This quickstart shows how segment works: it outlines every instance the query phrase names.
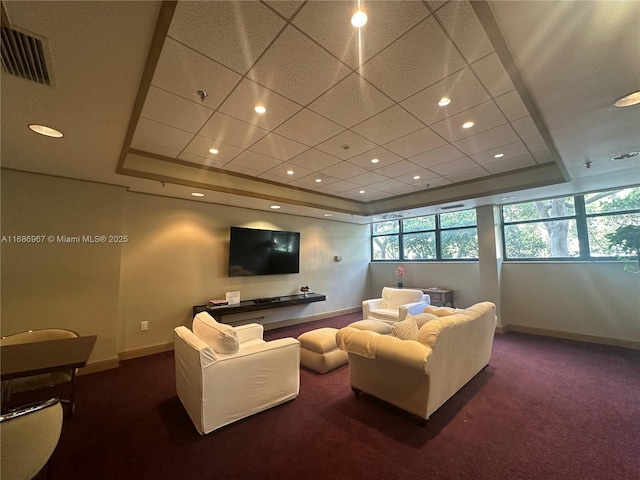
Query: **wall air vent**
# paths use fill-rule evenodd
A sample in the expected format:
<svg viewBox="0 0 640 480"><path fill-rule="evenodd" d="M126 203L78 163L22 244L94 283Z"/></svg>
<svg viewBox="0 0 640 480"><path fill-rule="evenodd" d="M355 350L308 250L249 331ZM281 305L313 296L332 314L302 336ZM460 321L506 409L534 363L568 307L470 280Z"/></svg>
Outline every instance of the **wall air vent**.
<svg viewBox="0 0 640 480"><path fill-rule="evenodd" d="M2 66L4 71L10 74L45 85L51 85L44 54L43 44L41 40L4 26L1 27L1 46Z"/></svg>

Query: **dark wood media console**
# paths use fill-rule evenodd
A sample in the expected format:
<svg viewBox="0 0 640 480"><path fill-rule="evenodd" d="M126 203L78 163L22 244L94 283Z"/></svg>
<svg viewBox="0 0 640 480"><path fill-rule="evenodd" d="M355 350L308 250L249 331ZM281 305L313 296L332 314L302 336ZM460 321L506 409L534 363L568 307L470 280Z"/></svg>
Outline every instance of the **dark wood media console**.
<svg viewBox="0 0 640 480"><path fill-rule="evenodd" d="M324 294L309 293L306 297L302 294L276 297L269 297L242 301L236 305L227 305L210 307L206 305L193 306L193 314L194 318L199 312L207 312L218 321L222 322L222 316L267 309L305 304L327 300Z"/></svg>

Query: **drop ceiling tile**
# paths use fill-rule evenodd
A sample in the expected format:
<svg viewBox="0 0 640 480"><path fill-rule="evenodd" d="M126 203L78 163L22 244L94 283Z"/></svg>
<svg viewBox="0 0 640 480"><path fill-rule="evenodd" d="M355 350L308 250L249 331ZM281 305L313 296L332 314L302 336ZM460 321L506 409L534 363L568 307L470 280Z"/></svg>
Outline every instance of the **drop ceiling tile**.
<svg viewBox="0 0 640 480"><path fill-rule="evenodd" d="M437 12L437 16L443 24L445 29L465 58L470 63L479 59L492 52L493 47L482 26L471 5L468 1L455 1L449 3Z"/></svg>
<svg viewBox="0 0 640 480"><path fill-rule="evenodd" d="M268 7L260 2L234 2L215 1L211 2L178 2L169 31L169 36L237 72L243 74L252 66L285 25L285 21Z"/></svg>
<svg viewBox="0 0 640 480"><path fill-rule="evenodd" d="M351 25L350 19L354 12L355 2L330 2L314 1L307 3L294 19L293 23L343 62L354 68L365 62L414 26L430 13L423 3L416 1L382 1L368 2L362 7L368 17L368 23L360 31Z"/></svg>
<svg viewBox="0 0 640 480"><path fill-rule="evenodd" d="M326 191L333 194L340 194L346 191L349 191L359 189L359 187L357 184L347 181L338 181L326 186Z"/></svg>
<svg viewBox="0 0 640 480"><path fill-rule="evenodd" d="M351 130L372 141L381 144L389 142L413 132L423 127L423 124L399 106L395 105L367 120L351 128Z"/></svg>
<svg viewBox="0 0 640 480"><path fill-rule="evenodd" d="M485 167L491 174L496 174L528 167L537 165L535 159L530 155L526 155L519 158L512 159L502 162L492 164Z"/></svg>
<svg viewBox="0 0 640 480"><path fill-rule="evenodd" d="M392 196L396 196L408 194L417 192L423 189L413 185L408 185L404 184L402 187L392 188L386 189L385 191Z"/></svg>
<svg viewBox="0 0 640 480"><path fill-rule="evenodd" d="M419 172L423 169L421 167L407 160L402 160L391 165L378 169L377 172L392 178L398 178L410 174L414 174L415 172Z"/></svg>
<svg viewBox="0 0 640 480"><path fill-rule="evenodd" d="M320 172L332 177L343 180L348 179L351 181L351 178L355 176L360 175L367 172L366 170L358 166L343 161L329 167L325 169Z"/></svg>
<svg viewBox="0 0 640 480"><path fill-rule="evenodd" d="M260 171L245 167L245 166L228 163L223 168L223 170L244 175L244 176L255 177L261 173Z"/></svg>
<svg viewBox="0 0 640 480"><path fill-rule="evenodd" d="M406 184L413 185L417 185L427 183L431 180L440 176L431 170L422 168L422 169L413 172L408 174L397 177L396 180L401 181ZM417 176L421 178L414 178Z"/></svg>
<svg viewBox="0 0 640 480"><path fill-rule="evenodd" d="M394 179L386 178L385 176L385 180L378 182L368 184L369 187L381 191L385 191L387 192L402 189L407 191L412 190L406 183Z"/></svg>
<svg viewBox="0 0 640 480"><path fill-rule="evenodd" d="M531 116L527 116L512 122L511 123L513 127L521 138L525 139L533 137L540 136L540 133Z"/></svg>
<svg viewBox="0 0 640 480"><path fill-rule="evenodd" d="M493 53L472 64L471 67L481 81L489 91L492 96L496 97L515 89L515 88L504 67L500 61L496 53Z"/></svg>
<svg viewBox="0 0 640 480"><path fill-rule="evenodd" d="M453 174L475 169L479 168L478 164L469 158L462 158L455 160L451 161L441 164L430 167L430 171L431 170L440 175L452 179L449 177Z"/></svg>
<svg viewBox="0 0 640 480"><path fill-rule="evenodd" d="M553 162L553 157L550 151L546 150L540 150L542 151L533 152L533 156L538 164L541 164Z"/></svg>
<svg viewBox="0 0 640 480"><path fill-rule="evenodd" d="M422 22L363 66L360 70L360 74L396 101L401 101L432 84L463 68L466 63L437 22L431 16Z"/></svg>
<svg viewBox="0 0 640 480"><path fill-rule="evenodd" d="M350 131L346 131L316 146L317 149L334 156L343 159L347 159L368 151L376 147L376 144ZM350 148L343 148L348 146Z"/></svg>
<svg viewBox="0 0 640 480"><path fill-rule="evenodd" d="M276 92L302 105L306 105L326 91L341 79L349 74L350 70L319 46L292 26L288 26L247 74L248 77Z"/></svg>
<svg viewBox="0 0 640 480"><path fill-rule="evenodd" d="M509 121L512 121L530 115L520 96L516 90L513 90L505 94L499 96L495 98L495 102Z"/></svg>
<svg viewBox="0 0 640 480"><path fill-rule="evenodd" d="M506 161L512 159L518 158L523 156L529 154L528 150L522 141L518 141L513 143L484 151L477 154L471 155L471 158L479 164L483 166ZM501 154L503 157L495 158L496 154Z"/></svg>
<svg viewBox="0 0 640 480"><path fill-rule="evenodd" d="M289 162L285 162L280 164L260 175L261 178L266 178L265 175L269 175L275 178L278 178L280 182L284 181L288 183L306 176L312 173L312 171L298 165L294 165ZM293 172L292 174L288 174L289 170Z"/></svg>
<svg viewBox="0 0 640 480"><path fill-rule="evenodd" d="M316 190L324 190L328 186L339 181L339 180L324 174L313 173L304 177L293 180L290 184L298 187ZM316 182L317 179L321 179L321 182Z"/></svg>
<svg viewBox="0 0 640 480"><path fill-rule="evenodd" d="M437 133L450 142L454 142L463 138L468 137L507 123L507 120L497 107L493 101L488 101L458 114L454 115L432 125L431 128ZM468 121L472 121L475 123L471 128L465 129L461 126Z"/></svg>
<svg viewBox="0 0 640 480"><path fill-rule="evenodd" d="M388 149L395 153L404 157L410 157L426 151L432 150L447 143L444 139L428 127L426 127L384 145Z"/></svg>
<svg viewBox="0 0 640 480"><path fill-rule="evenodd" d="M393 105L393 101L356 73L350 75L309 105L310 109L343 126L349 128Z"/></svg>
<svg viewBox="0 0 640 480"><path fill-rule="evenodd" d="M282 163L281 161L274 158L249 151L244 151L224 167L226 169L242 168L250 170L257 173L262 173Z"/></svg>
<svg viewBox="0 0 640 480"><path fill-rule="evenodd" d="M392 164L401 160L403 158L381 147L378 147L349 159L349 162L368 170L376 170ZM376 163L371 162L372 158L380 160Z"/></svg>
<svg viewBox="0 0 640 480"><path fill-rule="evenodd" d="M284 161L288 160L308 149L307 146L273 133L270 133L249 148L251 151L272 157Z"/></svg>
<svg viewBox="0 0 640 480"><path fill-rule="evenodd" d="M404 100L401 105L424 123L430 125L451 116L469 109L490 99L487 91L470 68L465 68ZM446 107L437 104L444 96L452 100Z"/></svg>
<svg viewBox="0 0 640 480"><path fill-rule="evenodd" d="M437 177L429 180L423 183L423 190L432 189L452 184L452 182L444 177L439 176Z"/></svg>
<svg viewBox="0 0 640 480"><path fill-rule="evenodd" d="M269 0L264 2L277 11L286 18L290 18L298 9L304 2L304 0L277 0L273 1Z"/></svg>
<svg viewBox="0 0 640 480"><path fill-rule="evenodd" d="M146 152L167 157L172 158L177 158L180 153L180 151L152 144L138 140L133 140L130 146L131 149L135 149Z"/></svg>
<svg viewBox="0 0 640 480"><path fill-rule="evenodd" d="M545 142L541 136L535 136L528 138L524 139L524 143L525 143L530 151L534 154L541 152L548 151L548 148Z"/></svg>
<svg viewBox="0 0 640 480"><path fill-rule="evenodd" d="M270 90L261 86L250 80L244 79L224 102L220 107L219 111L235 118L260 127L265 129L272 130L297 113L301 108L301 106ZM256 105L263 105L267 111L263 114L256 113L254 109Z"/></svg>
<svg viewBox="0 0 640 480"><path fill-rule="evenodd" d="M257 177L261 180L272 182L284 185L289 185L292 179L290 178L285 178L281 176L271 173L273 171L269 169L269 171L258 174Z"/></svg>
<svg viewBox="0 0 640 480"><path fill-rule="evenodd" d="M213 110L173 94L152 86L149 90L141 113L141 117L183 130L193 133L197 133L202 126L213 113Z"/></svg>
<svg viewBox="0 0 640 480"><path fill-rule="evenodd" d="M140 118L135 131L133 140L144 142L162 147L168 148L174 150L182 151L183 149L192 138L194 134L181 130L156 122L144 118Z"/></svg>
<svg viewBox="0 0 640 480"><path fill-rule="evenodd" d="M312 148L291 159L289 163L302 166L312 171L319 171L337 163L341 162L341 160L335 157L318 150Z"/></svg>
<svg viewBox="0 0 640 480"><path fill-rule="evenodd" d="M446 178L453 183L457 183L472 180L490 175L485 169L478 167L476 168L456 173L446 175Z"/></svg>
<svg viewBox="0 0 640 480"><path fill-rule="evenodd" d="M248 147L266 135L269 131L256 126L242 121L221 113L217 112L208 120L200 131L199 135L228 144L243 148Z"/></svg>
<svg viewBox="0 0 640 480"><path fill-rule="evenodd" d="M454 146L468 155L474 154L505 145L518 141L519 139L512 127L508 123L487 131L465 138L454 143Z"/></svg>
<svg viewBox="0 0 640 480"><path fill-rule="evenodd" d="M379 183L390 180L387 176L374 172L367 172L362 174L351 177L350 181L362 186L366 186L371 185L375 183Z"/></svg>
<svg viewBox="0 0 640 480"><path fill-rule="evenodd" d="M276 129L274 132L288 138L309 146L314 146L344 131L343 127L317 114L306 108L304 108Z"/></svg>
<svg viewBox="0 0 640 480"><path fill-rule="evenodd" d="M184 152L193 155L204 158L210 158L217 162L223 161L225 163L230 161L244 151L240 148L214 140L201 136L196 136L193 139L184 150ZM208 151L213 148L218 150L218 154L213 154Z"/></svg>
<svg viewBox="0 0 640 480"><path fill-rule="evenodd" d="M202 102L197 92L201 89L208 94L202 105L215 110L241 79L240 75L205 56L167 37L152 80L152 85L173 93L194 102Z"/></svg>
<svg viewBox="0 0 640 480"><path fill-rule="evenodd" d="M465 157L465 154L452 145L446 145L432 150L409 158L411 162L425 168L430 168L431 166L441 164L453 160Z"/></svg>

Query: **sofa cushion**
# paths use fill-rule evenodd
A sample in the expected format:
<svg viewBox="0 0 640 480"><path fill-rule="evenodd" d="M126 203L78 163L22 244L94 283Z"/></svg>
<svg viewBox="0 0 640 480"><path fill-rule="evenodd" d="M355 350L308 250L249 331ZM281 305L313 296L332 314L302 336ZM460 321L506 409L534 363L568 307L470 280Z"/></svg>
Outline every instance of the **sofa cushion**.
<svg viewBox="0 0 640 480"><path fill-rule="evenodd" d="M405 320L396 323L392 325L392 332L394 336L402 340L415 340L417 336L419 330L416 321L412 316L408 316Z"/></svg>
<svg viewBox="0 0 640 480"><path fill-rule="evenodd" d="M438 336L444 326L446 322L440 319L436 319L428 322L423 325L420 329L417 335L416 340L421 343L425 345L433 348L436 342Z"/></svg>
<svg viewBox="0 0 640 480"><path fill-rule="evenodd" d="M422 310L424 313L428 313L433 314L439 317L450 315L455 313L459 310L451 307L439 307L431 305Z"/></svg>
<svg viewBox="0 0 640 480"><path fill-rule="evenodd" d="M192 329L194 334L208 345L212 347L216 353L229 354L236 353L239 348L239 344L237 335L234 329L229 325L219 323L207 314L206 317L202 315L197 315L194 319Z"/></svg>
<svg viewBox="0 0 640 480"><path fill-rule="evenodd" d="M437 315L429 313L422 313L415 315L407 314L407 317L412 316L416 321L418 329L419 329L426 323L434 319L440 318Z"/></svg>

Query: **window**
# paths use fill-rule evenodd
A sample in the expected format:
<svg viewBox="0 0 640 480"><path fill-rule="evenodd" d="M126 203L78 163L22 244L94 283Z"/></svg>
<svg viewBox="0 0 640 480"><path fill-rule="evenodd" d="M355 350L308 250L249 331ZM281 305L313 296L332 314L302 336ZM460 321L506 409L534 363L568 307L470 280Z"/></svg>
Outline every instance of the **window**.
<svg viewBox="0 0 640 480"><path fill-rule="evenodd" d="M509 205L502 207L503 244L505 259L577 259L584 260L617 257L621 252L610 249L606 235L625 225L640 225L640 186L623 189Z"/></svg>
<svg viewBox="0 0 640 480"><path fill-rule="evenodd" d="M387 221L372 224L372 261L398 260L405 261L471 260L476 260L478 256L477 224L475 209L462 211L404 219L397 221Z"/></svg>

